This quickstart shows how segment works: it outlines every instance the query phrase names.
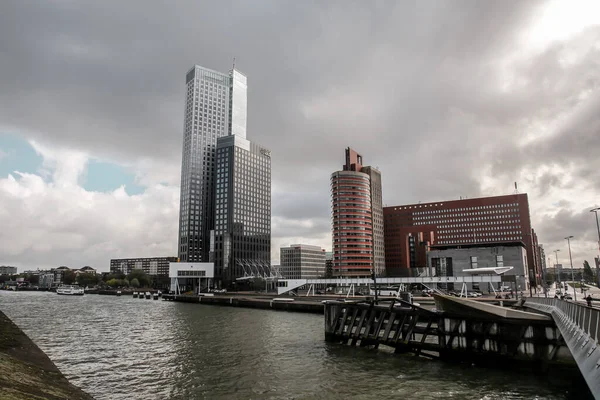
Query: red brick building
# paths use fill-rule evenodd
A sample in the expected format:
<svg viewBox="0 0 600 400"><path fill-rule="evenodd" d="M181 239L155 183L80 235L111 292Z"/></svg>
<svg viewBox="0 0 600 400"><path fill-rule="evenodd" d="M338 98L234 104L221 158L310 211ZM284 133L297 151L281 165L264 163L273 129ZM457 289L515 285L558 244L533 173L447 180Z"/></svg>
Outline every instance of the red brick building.
<svg viewBox="0 0 600 400"><path fill-rule="evenodd" d="M377 275L383 275L385 271L385 259L383 225L383 215L381 189L381 174L376 168L362 165L362 156L348 147L345 152L345 163L341 171L334 172L331 177L332 215L332 225L333 275L337 277L369 277L373 268Z"/></svg>
<svg viewBox="0 0 600 400"><path fill-rule="evenodd" d="M386 272L388 276L404 276L409 274L408 268L425 268L427 263L426 253L430 245L463 245L503 243L521 241L525 244L531 285L541 285L541 264L536 252L537 244L537 237L531 226L528 199L527 194L513 194L511 195L393 206L384 208L384 231Z"/></svg>

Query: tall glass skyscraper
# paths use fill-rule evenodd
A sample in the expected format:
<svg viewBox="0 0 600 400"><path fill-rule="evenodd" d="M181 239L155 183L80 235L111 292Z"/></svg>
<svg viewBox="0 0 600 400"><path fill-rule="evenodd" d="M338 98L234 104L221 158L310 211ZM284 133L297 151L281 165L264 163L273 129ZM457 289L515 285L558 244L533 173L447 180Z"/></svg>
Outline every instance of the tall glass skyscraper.
<svg viewBox="0 0 600 400"><path fill-rule="evenodd" d="M270 151L246 139L247 119L247 77L233 68L228 75L195 65L186 75L187 87L182 165L179 240L179 257L182 262L215 262L215 281L227 286L241 276L270 275L271 219L271 164Z"/></svg>
<svg viewBox="0 0 600 400"><path fill-rule="evenodd" d="M183 142L178 252L181 262L197 261L202 262L209 260L210 233L214 228L215 207L214 202L214 183L216 172L216 150L218 138L234 134L239 137L246 138L247 92L247 77L235 69L225 74L195 65L186 75L186 97L184 119L184 138Z"/></svg>

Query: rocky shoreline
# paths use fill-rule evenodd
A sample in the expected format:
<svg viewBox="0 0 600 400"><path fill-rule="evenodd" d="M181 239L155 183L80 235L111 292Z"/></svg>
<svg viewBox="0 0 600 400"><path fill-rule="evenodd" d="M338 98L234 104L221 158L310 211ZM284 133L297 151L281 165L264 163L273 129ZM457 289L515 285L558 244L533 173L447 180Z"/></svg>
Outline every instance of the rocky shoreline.
<svg viewBox="0 0 600 400"><path fill-rule="evenodd" d="M8 400L30 400L45 399L57 400L61 399L78 400L93 400L93 397L89 395L69 382L56 366L40 348L17 326L0 310L0 372L0 398Z"/></svg>

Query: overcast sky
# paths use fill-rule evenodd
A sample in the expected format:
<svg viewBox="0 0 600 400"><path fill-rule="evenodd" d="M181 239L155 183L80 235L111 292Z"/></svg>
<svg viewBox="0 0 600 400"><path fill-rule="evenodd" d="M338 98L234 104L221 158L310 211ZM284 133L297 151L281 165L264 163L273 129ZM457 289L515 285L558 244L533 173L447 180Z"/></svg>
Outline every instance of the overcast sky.
<svg viewBox="0 0 600 400"><path fill-rule="evenodd" d="M91 2L3 0L0 9L0 263L27 268L89 265L107 271L109 258L176 255L185 78L185 72L195 64L227 73L236 57L236 67L248 76L248 138L273 150L273 261L279 261L279 246L299 242L331 247L329 175L343 164L344 148L350 145L363 155L365 163L381 168L385 205L513 193L515 180L529 196L533 224L550 257L557 248L562 264L569 263L565 235L575 235L572 245L575 267L598 254L595 222L589 209L600 205L600 3L596 1L300 1L154 1L140 0Z"/></svg>

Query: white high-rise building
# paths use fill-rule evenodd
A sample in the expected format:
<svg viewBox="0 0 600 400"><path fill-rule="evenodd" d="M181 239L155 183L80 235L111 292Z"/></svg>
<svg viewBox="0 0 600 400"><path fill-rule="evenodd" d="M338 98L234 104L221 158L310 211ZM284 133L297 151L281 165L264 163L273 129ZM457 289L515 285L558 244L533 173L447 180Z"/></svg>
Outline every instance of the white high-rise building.
<svg viewBox="0 0 600 400"><path fill-rule="evenodd" d="M209 256L210 231L214 229L215 206L214 201L217 138L234 134L239 137L246 138L247 106L247 77L235 69L226 74L195 65L186 75L186 84L187 88L184 118L184 138L183 142L178 253L181 262L194 261L208 262Z"/></svg>

